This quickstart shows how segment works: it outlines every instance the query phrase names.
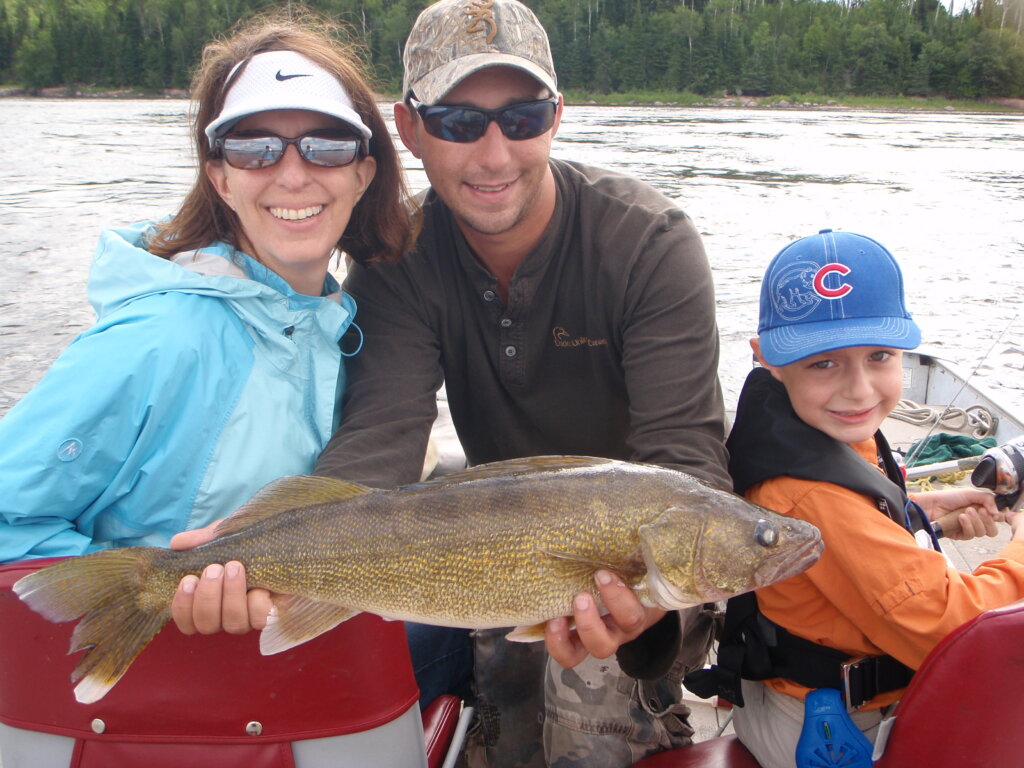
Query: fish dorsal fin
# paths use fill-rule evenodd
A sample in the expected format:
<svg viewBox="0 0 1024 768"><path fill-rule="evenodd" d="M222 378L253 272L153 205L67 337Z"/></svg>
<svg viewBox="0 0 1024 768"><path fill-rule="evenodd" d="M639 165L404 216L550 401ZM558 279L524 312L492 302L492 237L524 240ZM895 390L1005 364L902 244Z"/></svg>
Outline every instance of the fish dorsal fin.
<svg viewBox="0 0 1024 768"><path fill-rule="evenodd" d="M576 469L607 464L614 460L598 457L563 455L525 457L486 463L420 483L407 486L402 490L411 490L423 488L432 488L476 480L481 480L496 477L507 477L522 473Z"/></svg>
<svg viewBox="0 0 1024 768"><path fill-rule="evenodd" d="M266 485L229 517L222 521L216 530L216 538L235 533L259 521L293 509L346 500L374 492L373 488L328 477L298 475L283 477Z"/></svg>
<svg viewBox="0 0 1024 768"><path fill-rule="evenodd" d="M260 637L260 650L263 655L277 654L315 638L361 612L346 607L294 595L276 595L272 596L274 608Z"/></svg>
<svg viewBox="0 0 1024 768"><path fill-rule="evenodd" d="M617 573L623 576L640 578L645 574L646 569L643 563L638 560L636 564L619 564L615 565L594 560L572 553L558 551L545 548L538 550L547 555L576 565L592 574L599 570L606 570L613 573Z"/></svg>

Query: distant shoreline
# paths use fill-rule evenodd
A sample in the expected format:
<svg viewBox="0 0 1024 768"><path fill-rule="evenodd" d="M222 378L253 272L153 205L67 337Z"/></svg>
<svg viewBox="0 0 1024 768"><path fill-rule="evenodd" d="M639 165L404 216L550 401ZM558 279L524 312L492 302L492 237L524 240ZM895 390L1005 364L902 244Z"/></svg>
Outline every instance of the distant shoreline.
<svg viewBox="0 0 1024 768"><path fill-rule="evenodd" d="M970 103L958 102L942 105L909 97L894 98L876 97L881 103L871 103L871 97L858 98L851 101L830 97L738 96L702 97L686 94L687 100L674 101L671 95L660 94L660 98L639 97L632 94L606 94L594 99L587 94L571 93L565 96L566 104L581 106L651 106L774 109L810 109L864 111L982 113L1024 113L1024 99L1002 98ZM0 88L0 98L53 99L96 99L103 100L136 99L164 100L189 98L188 91L181 89L167 89L157 92L127 88L121 89L95 90L59 86L33 92L17 87ZM386 101L398 99L395 95L383 94L382 99Z"/></svg>
<svg viewBox="0 0 1024 768"><path fill-rule="evenodd" d="M181 89L165 89L159 92L145 91L133 89L85 90L73 87L59 86L41 89L33 92L28 89L13 87L0 88L0 98L81 99L150 99L154 100L177 99L189 99L188 91Z"/></svg>
<svg viewBox="0 0 1024 768"><path fill-rule="evenodd" d="M766 110L809 110L865 112L901 112L979 114L1024 114L1024 99L1003 99L976 103L966 108L958 104L943 105L904 103L881 104L844 102L840 99L828 99L824 101L808 101L775 97L714 97L692 102L678 102L659 100L650 101L631 99L619 101L572 100L566 99L565 103L569 105L596 106L630 106L757 109Z"/></svg>

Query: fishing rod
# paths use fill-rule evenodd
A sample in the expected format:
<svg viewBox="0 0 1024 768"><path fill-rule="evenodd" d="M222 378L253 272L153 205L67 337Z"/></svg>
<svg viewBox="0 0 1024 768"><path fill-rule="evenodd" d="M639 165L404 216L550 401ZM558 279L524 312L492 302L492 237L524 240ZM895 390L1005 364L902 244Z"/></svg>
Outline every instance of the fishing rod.
<svg viewBox="0 0 1024 768"><path fill-rule="evenodd" d="M915 456L923 449L931 435L968 385L983 363L988 359L995 347L1017 319L1015 314L999 334L965 379L960 387L937 417L925 436L914 445L904 459L904 465L908 469ZM936 537L951 536L960 530L959 516L963 510L957 510L947 514L940 519L932 522L932 528ZM971 468L978 465L973 459L962 459L930 465L928 474L933 474L937 471L951 471ZM909 470L907 474L908 479L913 475ZM1019 498L1019 493L1014 498L1014 502Z"/></svg>
<svg viewBox="0 0 1024 768"><path fill-rule="evenodd" d="M938 427L942 420L952 409L954 404L966 388L975 375L991 354L995 347L1017 319L1018 315L1014 315L1009 322L996 337L982 357L978 361L949 402L938 415L925 436L914 445L904 459L904 466L909 467L913 460L923 448L934 431Z"/></svg>

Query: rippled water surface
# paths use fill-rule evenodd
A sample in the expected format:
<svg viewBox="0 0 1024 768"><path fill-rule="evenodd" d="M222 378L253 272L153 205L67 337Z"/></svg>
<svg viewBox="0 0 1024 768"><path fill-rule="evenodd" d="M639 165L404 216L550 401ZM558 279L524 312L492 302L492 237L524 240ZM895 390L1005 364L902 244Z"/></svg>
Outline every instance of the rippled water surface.
<svg viewBox="0 0 1024 768"><path fill-rule="evenodd" d="M733 403L750 361L746 340L756 329L758 284L766 262L788 241L826 227L862 232L880 240L896 254L905 271L909 306L922 327L927 348L971 370L980 363L975 382L1024 415L1024 317L1019 316L1024 285L1024 116L649 107L569 107L555 143L554 155L621 170L645 179L679 202L698 224L715 273L723 351L721 373L728 400ZM194 175L185 101L19 100L0 99L0 275L0 414L39 379L48 364L94 317L84 295L88 265L100 228L172 213ZM413 189L427 183L415 158L403 155Z"/></svg>

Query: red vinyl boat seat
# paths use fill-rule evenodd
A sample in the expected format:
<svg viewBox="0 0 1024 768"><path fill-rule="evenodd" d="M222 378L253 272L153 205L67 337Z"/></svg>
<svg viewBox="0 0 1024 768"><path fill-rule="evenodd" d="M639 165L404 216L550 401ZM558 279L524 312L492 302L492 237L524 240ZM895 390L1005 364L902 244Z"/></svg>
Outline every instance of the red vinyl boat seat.
<svg viewBox="0 0 1024 768"><path fill-rule="evenodd" d="M374 765L426 766L421 718L416 704L418 696L402 624L363 613L321 636L281 654L263 657L258 650L259 633L187 637L170 624L163 629L104 698L88 706L75 701L70 675L78 657L67 655L73 623L55 624L42 618L20 601L10 588L19 578L55 560L40 560L0 565L0 759L4 765L57 765L44 759L44 753L65 754L72 768L179 768L184 765L217 768L302 768L306 765L358 766L357 758L356 739L340 742L336 737L357 736L362 749L387 749L400 756L391 761L384 757ZM34 759L19 764L15 750L29 748ZM367 735L380 733L377 743Z"/></svg>
<svg viewBox="0 0 1024 768"><path fill-rule="evenodd" d="M943 639L926 658L894 711L895 718L884 753L875 764L876 768L900 768L918 765L933 768L985 768L1020 765L1024 762L1024 694L1024 600L1005 607L984 612Z"/></svg>
<svg viewBox="0 0 1024 768"><path fill-rule="evenodd" d="M695 743L689 746L652 755L636 763L633 768L761 768L757 762L735 735L731 734Z"/></svg>
<svg viewBox="0 0 1024 768"><path fill-rule="evenodd" d="M1024 600L1005 607L986 611L948 635L930 652L894 711L892 726L881 757L874 763L874 768L906 768L917 765L932 768L983 768L1024 765L1024 695L1020 692L1024 681ZM733 734L651 756L634 764L635 768L758 768L758 764Z"/></svg>
<svg viewBox="0 0 1024 768"><path fill-rule="evenodd" d="M446 694L440 696L428 705L422 714L422 720L425 742L428 768L441 768L455 734L461 712L462 702L457 696Z"/></svg>

